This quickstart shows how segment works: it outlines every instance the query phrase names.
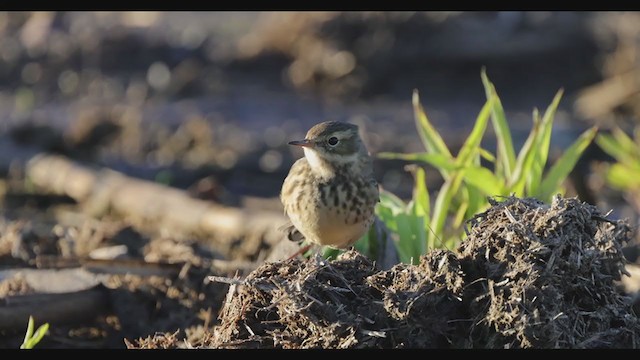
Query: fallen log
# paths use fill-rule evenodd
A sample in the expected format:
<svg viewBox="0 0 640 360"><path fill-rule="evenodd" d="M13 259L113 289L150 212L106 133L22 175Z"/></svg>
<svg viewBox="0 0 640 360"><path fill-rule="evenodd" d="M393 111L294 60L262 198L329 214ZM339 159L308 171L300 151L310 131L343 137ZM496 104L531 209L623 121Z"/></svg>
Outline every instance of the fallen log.
<svg viewBox="0 0 640 360"><path fill-rule="evenodd" d="M28 317L32 315L38 323L68 324L85 321L103 313L108 308L108 296L107 289L101 284L105 276L90 273L81 268L59 270L17 269L0 271L0 282L14 281L23 283L23 291L16 292L4 291L8 296L0 297L0 330L8 330L25 331Z"/></svg>
<svg viewBox="0 0 640 360"><path fill-rule="evenodd" d="M0 306L0 330L26 330L27 321L30 315L39 323L65 324L86 321L104 312L108 304L108 296L106 288L100 285L90 289L70 293L34 294L13 296L2 299L2 306Z"/></svg>
<svg viewBox="0 0 640 360"><path fill-rule="evenodd" d="M110 210L139 224L153 224L160 227L161 231L191 232L201 234L215 234L216 241L231 242L250 236L259 236L268 244L274 244L283 238L283 234L276 229L287 221L283 214L273 211L233 208L193 198L184 191L148 181L136 179L109 169L96 169L76 163L62 156L46 154L37 154L26 163L26 176L36 186L58 195L67 195L83 205L85 209L94 215L100 215Z"/></svg>

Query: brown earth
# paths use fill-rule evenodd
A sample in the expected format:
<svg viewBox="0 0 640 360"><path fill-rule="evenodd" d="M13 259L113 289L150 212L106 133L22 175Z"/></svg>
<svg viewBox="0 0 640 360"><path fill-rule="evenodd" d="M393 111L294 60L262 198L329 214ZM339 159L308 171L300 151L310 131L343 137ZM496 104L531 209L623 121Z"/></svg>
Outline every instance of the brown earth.
<svg viewBox="0 0 640 360"><path fill-rule="evenodd" d="M457 252L435 250L422 257L417 265L400 264L387 271L380 271L366 258L355 252L348 252L331 261L315 258L265 264L232 285L220 314L220 323L202 346L218 348L570 348L636 348L640 342L640 321L632 311L630 297L623 295L616 284L624 270L625 260L621 252L622 245L629 240L630 231L626 223L606 218L594 207L576 200L556 197L550 207L532 199L507 198L471 220L468 238L462 242ZM166 347L167 335L139 341L131 347ZM175 340L172 346L184 346L183 342Z"/></svg>

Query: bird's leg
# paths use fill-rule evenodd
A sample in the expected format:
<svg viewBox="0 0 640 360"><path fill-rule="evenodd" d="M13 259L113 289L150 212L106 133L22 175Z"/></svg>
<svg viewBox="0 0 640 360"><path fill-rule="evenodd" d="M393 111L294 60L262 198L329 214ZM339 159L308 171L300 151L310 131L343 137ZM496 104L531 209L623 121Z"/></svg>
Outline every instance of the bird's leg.
<svg viewBox="0 0 640 360"><path fill-rule="evenodd" d="M308 244L302 247L291 256L286 259L286 261L290 260L297 257L298 256L303 254L310 249L313 245L314 244Z"/></svg>

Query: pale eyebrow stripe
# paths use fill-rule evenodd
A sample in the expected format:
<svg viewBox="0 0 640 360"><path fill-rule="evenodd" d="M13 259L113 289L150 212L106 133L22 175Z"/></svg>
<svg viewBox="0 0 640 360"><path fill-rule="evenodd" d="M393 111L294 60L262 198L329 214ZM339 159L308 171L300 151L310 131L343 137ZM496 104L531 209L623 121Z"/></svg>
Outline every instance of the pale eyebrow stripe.
<svg viewBox="0 0 640 360"><path fill-rule="evenodd" d="M342 131L334 133L333 136L335 136L341 139L345 138L348 134L349 136L350 131L346 130L344 131Z"/></svg>

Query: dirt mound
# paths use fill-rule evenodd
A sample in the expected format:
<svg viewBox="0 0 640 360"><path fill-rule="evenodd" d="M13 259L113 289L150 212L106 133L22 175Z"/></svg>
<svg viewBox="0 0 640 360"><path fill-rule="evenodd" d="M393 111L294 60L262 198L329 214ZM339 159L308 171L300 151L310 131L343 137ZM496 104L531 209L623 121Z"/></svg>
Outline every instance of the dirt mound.
<svg viewBox="0 0 640 360"><path fill-rule="evenodd" d="M549 207L533 199L520 199L511 197L502 202L493 202L490 209L471 220L468 238L460 245L458 254L437 249L422 257L418 265L400 264L387 271L378 271L369 260L355 252L346 252L331 262L317 258L265 264L232 288L220 313L220 323L207 346L222 348L400 348L404 347L533 348L637 347L640 342L640 321L631 311L630 300L618 291L615 281L620 279L624 263L621 246L631 238L626 222L609 220L594 207L574 199L556 198Z"/></svg>
<svg viewBox="0 0 640 360"><path fill-rule="evenodd" d="M419 266L400 264L387 271L378 272L369 260L356 252L344 252L334 261L327 261L316 257L303 262L296 260L279 263L266 263L247 278L221 312L221 324L215 332L212 346L242 348L357 348L380 347L444 347L450 327L448 315L457 314L462 290L462 276L457 258L450 252L438 251L423 257ZM429 307L429 312L421 311Z"/></svg>
<svg viewBox="0 0 640 360"><path fill-rule="evenodd" d="M625 261L621 249L622 245L630 239L630 229L624 222L608 220L595 207L576 200L556 197L550 207L534 199L508 198L502 203L492 202L492 208L470 220L471 226L468 239L460 245L459 252L467 286L464 295L472 326L471 331L472 347L493 348L514 347L557 348L636 347L640 344L640 324L637 317L631 312L629 299L617 291L615 281L620 279Z"/></svg>

